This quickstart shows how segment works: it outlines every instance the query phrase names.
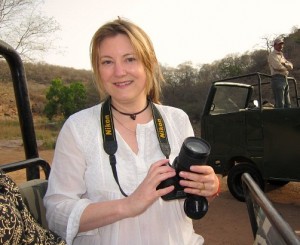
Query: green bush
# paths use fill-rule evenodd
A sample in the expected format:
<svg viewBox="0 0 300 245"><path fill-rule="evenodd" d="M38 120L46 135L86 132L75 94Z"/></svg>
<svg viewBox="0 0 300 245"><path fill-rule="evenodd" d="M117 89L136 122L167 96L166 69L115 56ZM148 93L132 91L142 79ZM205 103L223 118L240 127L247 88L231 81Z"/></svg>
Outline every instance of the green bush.
<svg viewBox="0 0 300 245"><path fill-rule="evenodd" d="M65 119L76 112L86 107L87 93L85 88L83 84L79 82L72 83L68 86L63 85L63 81L59 79L55 79L51 81L51 85L48 90L46 94L47 103L45 107L44 112L50 121L55 116L60 116L62 115Z"/></svg>

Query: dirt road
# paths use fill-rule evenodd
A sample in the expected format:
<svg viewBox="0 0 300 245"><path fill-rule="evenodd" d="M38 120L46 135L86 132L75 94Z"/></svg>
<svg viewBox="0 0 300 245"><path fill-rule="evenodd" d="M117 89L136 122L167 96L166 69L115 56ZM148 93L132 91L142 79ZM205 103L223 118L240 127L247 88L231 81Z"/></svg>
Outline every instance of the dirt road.
<svg viewBox="0 0 300 245"><path fill-rule="evenodd" d="M228 191L226 183L226 178L222 178L222 190L220 196L218 197L210 204L208 213L201 219L194 222L195 231L200 234L205 238L206 244L221 245L247 245L253 243L253 237L247 211L246 204L235 200ZM293 229L300 235L300 183L292 182L280 188L275 189L269 186L266 189L266 195L272 202L274 206ZM24 160L23 148L14 146L10 147L0 146L0 164L17 161ZM10 174L17 183L23 182L25 178L25 171L18 171L18 172ZM51 163L53 156L53 151L40 151L40 156L47 161Z"/></svg>

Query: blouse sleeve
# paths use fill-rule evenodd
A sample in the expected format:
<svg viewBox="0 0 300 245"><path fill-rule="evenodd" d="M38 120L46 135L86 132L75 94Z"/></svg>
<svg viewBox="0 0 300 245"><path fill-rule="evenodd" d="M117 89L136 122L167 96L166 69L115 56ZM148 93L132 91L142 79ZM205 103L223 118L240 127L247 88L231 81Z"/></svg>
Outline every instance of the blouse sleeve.
<svg viewBox="0 0 300 245"><path fill-rule="evenodd" d="M67 240L68 244L71 244L74 238L78 233L80 218L84 210L92 201L88 199L83 198L84 193L86 193L86 186L84 176L86 165L80 139L71 120L67 120L58 137L49 179L47 192L44 199L44 204L46 208L46 215L49 228Z"/></svg>

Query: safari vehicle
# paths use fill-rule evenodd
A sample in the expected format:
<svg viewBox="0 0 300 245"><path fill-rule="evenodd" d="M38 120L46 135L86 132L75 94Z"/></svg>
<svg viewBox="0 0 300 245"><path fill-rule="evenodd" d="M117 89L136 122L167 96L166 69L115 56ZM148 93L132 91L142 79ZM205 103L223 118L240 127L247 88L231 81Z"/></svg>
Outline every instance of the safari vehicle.
<svg viewBox="0 0 300 245"><path fill-rule="evenodd" d="M260 73L254 73L213 82L210 89L202 115L201 122L201 137L208 141L211 145L211 154L208 160L208 164L214 168L215 172L227 177L227 181L228 187L231 193L238 201L245 201L242 185L241 177L244 172L248 172L263 191L266 181L272 184L284 185L290 181L300 181L300 113L299 100L296 80L290 76L288 79L290 90L292 108L281 109L272 107L273 96L270 84L271 76Z"/></svg>

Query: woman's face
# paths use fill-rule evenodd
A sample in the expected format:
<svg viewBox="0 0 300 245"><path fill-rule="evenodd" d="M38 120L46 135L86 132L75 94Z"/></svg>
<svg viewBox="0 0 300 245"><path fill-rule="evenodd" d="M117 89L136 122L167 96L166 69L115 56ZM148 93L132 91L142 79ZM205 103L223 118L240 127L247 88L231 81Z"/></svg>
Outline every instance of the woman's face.
<svg viewBox="0 0 300 245"><path fill-rule="evenodd" d="M105 38L100 44L98 49L99 65L98 67L105 91L113 98L111 99L124 102L126 101L144 100L146 96L146 73L142 63L137 56L129 39L125 34L118 34L115 36Z"/></svg>

